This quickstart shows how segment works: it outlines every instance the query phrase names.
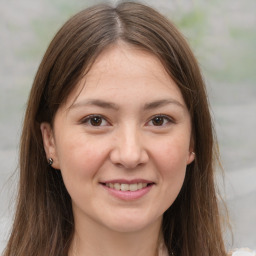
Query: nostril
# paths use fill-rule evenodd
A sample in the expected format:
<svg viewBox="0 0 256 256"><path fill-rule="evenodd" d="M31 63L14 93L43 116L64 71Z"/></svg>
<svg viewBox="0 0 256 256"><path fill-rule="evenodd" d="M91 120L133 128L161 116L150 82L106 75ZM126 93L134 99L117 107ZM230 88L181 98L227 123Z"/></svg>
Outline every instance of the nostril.
<svg viewBox="0 0 256 256"><path fill-rule="evenodd" d="M146 151L143 146L139 143L131 142L119 145L117 145L111 150L110 154L110 158L111 162L117 166L117 167L129 169L133 169L139 166L143 165L148 161L149 157Z"/></svg>

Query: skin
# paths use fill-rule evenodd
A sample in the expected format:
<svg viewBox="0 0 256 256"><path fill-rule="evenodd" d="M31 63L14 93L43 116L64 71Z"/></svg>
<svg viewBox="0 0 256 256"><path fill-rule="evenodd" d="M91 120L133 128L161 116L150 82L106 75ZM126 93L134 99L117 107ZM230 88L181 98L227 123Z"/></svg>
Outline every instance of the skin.
<svg viewBox="0 0 256 256"><path fill-rule="evenodd" d="M51 157L54 161L52 167L61 171L65 185L71 197L75 222L75 235L70 251L70 255L102 255L107 256L124 255L157 255L157 251L163 214L172 204L176 198L182 186L186 171L186 166L194 160L191 138L191 123L190 116L180 91L175 83L166 72L160 61L154 56L139 49L134 48L122 42L118 42L104 51L97 59L90 70L72 92L68 99L58 110L55 117L53 128L47 123L40 124L47 158ZM115 179L145 179L153 183L151 189L143 196L134 200L124 200L115 197L100 183ZM90 115L97 115L95 123Z"/></svg>

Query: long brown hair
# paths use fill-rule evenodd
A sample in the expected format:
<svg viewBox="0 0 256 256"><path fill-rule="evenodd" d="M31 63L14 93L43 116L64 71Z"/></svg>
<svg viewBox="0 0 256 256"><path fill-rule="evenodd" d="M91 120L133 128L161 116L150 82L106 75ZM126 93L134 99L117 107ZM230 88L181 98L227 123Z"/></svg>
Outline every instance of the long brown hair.
<svg viewBox="0 0 256 256"><path fill-rule="evenodd" d="M184 38L171 22L153 9L138 3L124 2L114 7L105 4L94 6L79 13L66 22L53 39L46 52L34 80L27 106L20 146L20 180L16 214L11 235L3 256L62 256L67 254L73 236L74 224L71 203L71 199L64 185L60 172L51 168L47 163L40 131L40 122L46 122L53 123L54 116L57 110L77 84L82 77L102 51L119 40L148 51L158 57L169 74L174 80L180 89L190 113L193 127L193 140L196 157L194 162L188 166L184 184L175 202L164 214L162 228L165 244L169 252L177 256L215 256L226 255L222 235L216 191L214 181L214 164L218 156L215 146L213 129L205 87L197 62Z"/></svg>

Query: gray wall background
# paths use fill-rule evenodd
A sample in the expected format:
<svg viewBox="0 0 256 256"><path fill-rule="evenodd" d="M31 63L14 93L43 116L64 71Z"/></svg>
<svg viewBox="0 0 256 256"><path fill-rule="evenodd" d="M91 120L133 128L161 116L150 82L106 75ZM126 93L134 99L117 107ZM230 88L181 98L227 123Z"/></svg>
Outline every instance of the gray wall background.
<svg viewBox="0 0 256 256"><path fill-rule="evenodd" d="M149 0L143 2L149 4L158 9L176 23L188 40L198 59L206 81L221 152L223 165L225 172L225 184L220 184L222 192L229 208L231 222L233 226L234 240L232 245L227 237L227 247L249 247L256 250L256 67L256 0L215 0L211 1L195 0ZM74 1L62 0L0 0L0 253L4 247L12 220L13 209L17 180L18 147L21 125L28 95L34 76L40 61L51 39L66 19L83 8L101 1L78 0Z"/></svg>

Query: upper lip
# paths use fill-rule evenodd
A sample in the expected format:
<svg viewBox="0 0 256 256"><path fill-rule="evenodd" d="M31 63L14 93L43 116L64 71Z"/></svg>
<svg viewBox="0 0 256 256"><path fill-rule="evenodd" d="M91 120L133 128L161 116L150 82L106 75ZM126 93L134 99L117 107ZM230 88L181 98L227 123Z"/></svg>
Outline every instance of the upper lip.
<svg viewBox="0 0 256 256"><path fill-rule="evenodd" d="M112 179L114 180L109 180L101 181L100 183L104 184L109 183L113 183L128 184L143 183L151 184L155 182L149 180L143 179L134 179L130 180L124 179Z"/></svg>

